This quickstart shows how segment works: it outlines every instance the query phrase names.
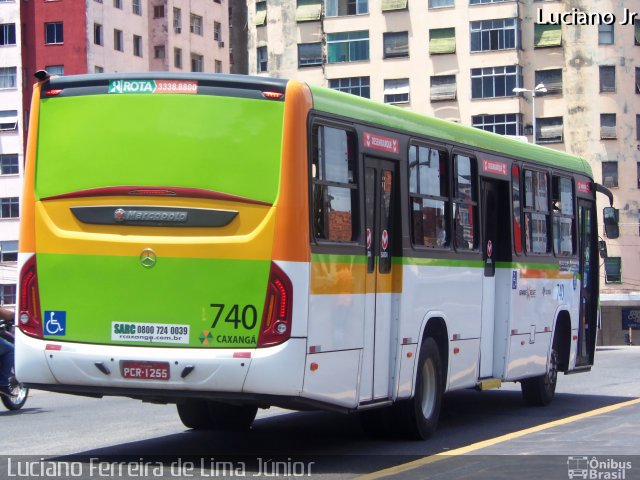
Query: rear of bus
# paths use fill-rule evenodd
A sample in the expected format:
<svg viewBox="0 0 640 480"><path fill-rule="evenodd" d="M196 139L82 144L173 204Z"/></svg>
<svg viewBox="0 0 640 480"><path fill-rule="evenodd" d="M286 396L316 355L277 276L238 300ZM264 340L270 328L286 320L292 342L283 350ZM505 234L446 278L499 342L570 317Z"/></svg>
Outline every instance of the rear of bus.
<svg viewBox="0 0 640 480"><path fill-rule="evenodd" d="M282 163L285 123L305 125L305 107L289 113L284 96L305 97L301 83L222 75L127 74L118 76L94 75L45 79L34 88L22 209L16 370L21 381L35 388L91 395L122 395L158 401L178 402L185 398L229 398L238 401L269 402L260 395L294 396L301 390L305 352L305 320L295 323L292 318L305 318L305 303L293 305L293 284L306 299L306 281L289 260L304 260L308 236L294 236L291 223L305 229L299 200L281 192L283 184L295 182ZM286 246L292 235L299 244Z"/></svg>

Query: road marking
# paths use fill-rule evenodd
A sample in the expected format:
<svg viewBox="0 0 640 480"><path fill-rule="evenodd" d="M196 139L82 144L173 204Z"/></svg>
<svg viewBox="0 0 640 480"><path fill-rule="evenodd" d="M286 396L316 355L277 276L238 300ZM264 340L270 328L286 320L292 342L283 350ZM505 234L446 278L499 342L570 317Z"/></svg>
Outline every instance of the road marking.
<svg viewBox="0 0 640 480"><path fill-rule="evenodd" d="M358 477L357 480L373 480L405 472L430 464L475 451L501 443L545 430L607 413L630 406L640 404L640 398L631 400L605 407L550 422L476 443L446 452L424 457L417 460L374 472Z"/></svg>

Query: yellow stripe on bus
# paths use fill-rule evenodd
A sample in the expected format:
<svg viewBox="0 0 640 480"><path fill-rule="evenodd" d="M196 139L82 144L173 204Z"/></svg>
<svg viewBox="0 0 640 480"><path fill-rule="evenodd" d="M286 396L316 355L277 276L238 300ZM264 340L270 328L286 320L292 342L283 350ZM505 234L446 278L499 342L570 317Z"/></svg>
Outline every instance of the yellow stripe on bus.
<svg viewBox="0 0 640 480"><path fill-rule="evenodd" d="M328 262L311 262L311 294L324 295L380 293L402 293L402 264L392 264L392 271L388 274L367 274L367 263Z"/></svg>
<svg viewBox="0 0 640 480"><path fill-rule="evenodd" d="M138 256L143 248L153 248L159 256L182 258L205 258L271 260L275 221L275 208L257 205L233 205L239 213L238 225L216 228L164 227L102 225L89 225L80 223L69 210L70 205L78 206L84 203L77 200L57 200L44 203L36 202L35 211L36 251L43 253L93 255ZM92 198L90 205L119 204L123 200L113 197L102 199ZM152 198L127 198L126 204L145 205L153 202ZM180 205L187 206L202 205L202 200L180 199ZM211 202L206 205L211 208Z"/></svg>

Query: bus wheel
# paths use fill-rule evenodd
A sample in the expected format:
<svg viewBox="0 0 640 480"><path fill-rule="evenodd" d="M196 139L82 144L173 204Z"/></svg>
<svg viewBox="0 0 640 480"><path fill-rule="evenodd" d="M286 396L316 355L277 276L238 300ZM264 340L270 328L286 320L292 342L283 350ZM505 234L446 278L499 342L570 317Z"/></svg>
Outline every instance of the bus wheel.
<svg viewBox="0 0 640 480"><path fill-rule="evenodd" d="M428 438L435 432L440 412L443 390L443 384L441 360L438 346L434 339L429 337L425 339L421 347L414 395L411 399L398 403L393 407L395 420L403 435L413 439L424 440Z"/></svg>
<svg viewBox="0 0 640 480"><path fill-rule="evenodd" d="M558 370L558 345L557 335L554 335L554 338L547 368L547 372L543 375L526 379L521 381L521 387L523 398L526 404L533 406L544 406L550 403L554 396L557 382Z"/></svg>
<svg viewBox="0 0 640 480"><path fill-rule="evenodd" d="M213 401L208 401L208 411L211 428L217 430L227 430L244 431L249 430L257 414L258 407L249 405L234 405Z"/></svg>
<svg viewBox="0 0 640 480"><path fill-rule="evenodd" d="M212 429L209 416L207 400L189 399L176 404L179 416L183 424L188 428L199 430Z"/></svg>

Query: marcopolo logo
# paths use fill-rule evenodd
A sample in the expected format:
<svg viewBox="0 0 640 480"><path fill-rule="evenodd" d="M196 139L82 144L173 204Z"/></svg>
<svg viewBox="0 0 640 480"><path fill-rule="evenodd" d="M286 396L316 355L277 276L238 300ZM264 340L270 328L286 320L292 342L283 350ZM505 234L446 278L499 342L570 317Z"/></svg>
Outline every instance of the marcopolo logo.
<svg viewBox="0 0 640 480"><path fill-rule="evenodd" d="M569 479L579 478L587 480L627 480L627 471L632 469L632 462L618 459L608 458L603 460L596 457L580 456L569 456L567 462Z"/></svg>
<svg viewBox="0 0 640 480"><path fill-rule="evenodd" d="M153 94L156 89L156 82L153 80L112 80L109 84L109 88L108 93L113 94L121 94L134 93L138 94L143 93L148 93Z"/></svg>

